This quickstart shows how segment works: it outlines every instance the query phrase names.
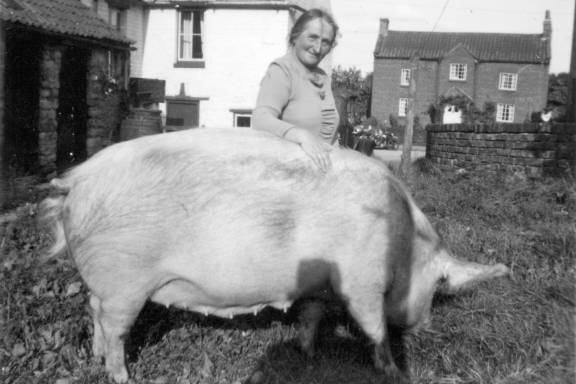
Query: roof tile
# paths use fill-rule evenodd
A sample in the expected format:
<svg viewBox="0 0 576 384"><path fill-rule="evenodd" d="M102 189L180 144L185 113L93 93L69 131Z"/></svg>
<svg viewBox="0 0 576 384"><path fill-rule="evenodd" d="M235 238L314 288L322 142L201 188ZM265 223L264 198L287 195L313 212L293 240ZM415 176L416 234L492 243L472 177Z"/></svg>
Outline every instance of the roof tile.
<svg viewBox="0 0 576 384"><path fill-rule="evenodd" d="M513 34L491 33L462 33L389 31L386 37L379 36L374 53L375 58L409 59L417 50L421 59L428 59L437 60L442 58L458 45L462 45L479 61L517 62L532 63L550 63L550 43L540 34Z"/></svg>
<svg viewBox="0 0 576 384"><path fill-rule="evenodd" d="M77 0L0 0L0 19L5 21L42 29L51 32L87 38L109 40L129 45L132 41L108 24L90 9Z"/></svg>

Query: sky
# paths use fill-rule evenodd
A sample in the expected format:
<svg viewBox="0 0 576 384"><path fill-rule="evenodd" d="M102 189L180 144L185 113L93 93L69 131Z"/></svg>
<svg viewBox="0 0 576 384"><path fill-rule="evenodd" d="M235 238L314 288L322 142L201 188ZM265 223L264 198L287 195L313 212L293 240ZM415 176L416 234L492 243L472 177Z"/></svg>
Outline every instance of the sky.
<svg viewBox="0 0 576 384"><path fill-rule="evenodd" d="M340 28L340 36L333 54L332 63L334 67L340 65L345 68L355 67L365 73L373 71L373 53L378 33L380 17L390 19L389 29L401 31L473 32L520 33L538 34L542 33L545 11L550 10L552 25L552 54L550 66L550 73L568 72L570 65L575 0L331 0L332 11Z"/></svg>

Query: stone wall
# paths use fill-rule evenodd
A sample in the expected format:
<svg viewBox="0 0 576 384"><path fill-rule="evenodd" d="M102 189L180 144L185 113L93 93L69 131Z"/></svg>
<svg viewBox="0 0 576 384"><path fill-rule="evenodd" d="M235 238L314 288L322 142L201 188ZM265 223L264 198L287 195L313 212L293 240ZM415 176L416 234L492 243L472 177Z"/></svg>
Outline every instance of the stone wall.
<svg viewBox="0 0 576 384"><path fill-rule="evenodd" d="M110 83L107 74L107 59L108 51L104 49L93 49L89 61L87 79L88 83L87 92L88 117L87 126L87 140L86 144L87 156L89 157L101 149L111 144L118 131L120 123L123 117L121 104L122 100L118 84ZM119 82L120 84L124 81L120 78Z"/></svg>
<svg viewBox="0 0 576 384"><path fill-rule="evenodd" d="M57 154L58 125L57 118L60 84L60 73L63 47L54 45L45 45L40 64L39 114L38 132L39 138L38 158L40 167L40 173L48 177L54 176L57 170L56 166Z"/></svg>
<svg viewBox="0 0 576 384"><path fill-rule="evenodd" d="M120 112L120 97L116 87L112 84L113 90L110 90L106 75L108 50L103 49L92 49L90 56L86 80L87 84L86 100L88 108L88 118L86 124L86 152L88 157L110 144L114 131L119 125L122 116ZM40 65L39 114L38 130L39 134L39 142L38 155L41 175L48 178L54 176L57 170L58 121L57 114L59 105L60 75L62 64L63 47L56 45L45 45Z"/></svg>
<svg viewBox="0 0 576 384"><path fill-rule="evenodd" d="M560 123L528 123L525 124L463 125L428 125L427 130L427 136L426 157L443 168L454 168L479 169L492 171L521 172L527 175L536 177L553 174L559 174L576 171L576 124Z"/></svg>

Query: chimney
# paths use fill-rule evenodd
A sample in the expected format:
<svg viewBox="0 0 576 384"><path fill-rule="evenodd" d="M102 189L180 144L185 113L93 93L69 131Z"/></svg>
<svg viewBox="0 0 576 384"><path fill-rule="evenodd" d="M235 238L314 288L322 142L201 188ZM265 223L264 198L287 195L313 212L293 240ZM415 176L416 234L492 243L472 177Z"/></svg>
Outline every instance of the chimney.
<svg viewBox="0 0 576 384"><path fill-rule="evenodd" d="M543 39L551 40L552 28L550 15L550 11L546 10L545 14L545 18L543 22Z"/></svg>
<svg viewBox="0 0 576 384"><path fill-rule="evenodd" d="M389 19L387 18L380 18L380 28L379 32L380 36L385 37L387 36L388 32L389 23Z"/></svg>

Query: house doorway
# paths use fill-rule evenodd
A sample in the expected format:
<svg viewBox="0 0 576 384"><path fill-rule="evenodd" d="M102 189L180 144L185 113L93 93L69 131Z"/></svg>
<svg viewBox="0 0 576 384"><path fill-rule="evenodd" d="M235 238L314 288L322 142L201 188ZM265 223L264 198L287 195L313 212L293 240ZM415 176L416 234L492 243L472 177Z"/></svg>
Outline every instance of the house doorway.
<svg viewBox="0 0 576 384"><path fill-rule="evenodd" d="M64 51L62 56L60 76L59 105L57 112L58 133L57 146L57 169L61 171L86 159L87 155L86 146L88 113L87 100L87 78L89 51L78 47L68 46Z"/></svg>
<svg viewBox="0 0 576 384"><path fill-rule="evenodd" d="M38 170L39 136L38 132L39 112L40 64L42 53L42 46L37 37L14 31L6 34L5 77L5 136L4 147L0 151L4 156L5 169L9 178L16 178L36 174Z"/></svg>
<svg viewBox="0 0 576 384"><path fill-rule="evenodd" d="M444 106L443 117L443 124L461 124L462 122L462 110L458 107L454 105L448 104Z"/></svg>

